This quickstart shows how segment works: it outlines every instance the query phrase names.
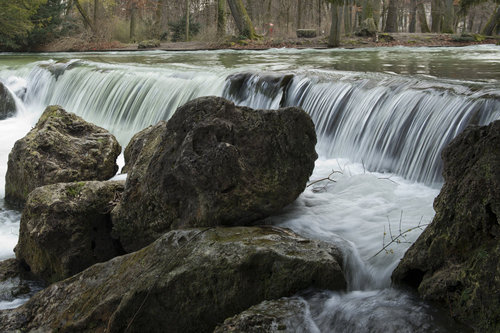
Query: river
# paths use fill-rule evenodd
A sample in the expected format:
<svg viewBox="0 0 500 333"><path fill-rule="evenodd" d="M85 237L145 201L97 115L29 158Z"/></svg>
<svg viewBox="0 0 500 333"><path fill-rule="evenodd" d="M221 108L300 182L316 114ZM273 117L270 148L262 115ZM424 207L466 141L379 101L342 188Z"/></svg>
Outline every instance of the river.
<svg viewBox="0 0 500 333"><path fill-rule="evenodd" d="M14 143L29 131L47 105L57 104L111 131L124 147L136 132L160 120L169 118L177 107L196 97L211 95L223 96L238 104L259 108L275 108L292 105L302 106L314 119L318 137L317 149L319 156L311 181L331 176L331 180L322 181L311 186L278 216L270 217L267 222L290 228L303 235L336 243L344 250L350 289L342 294L316 290L303 296L309 309L306 321L311 332L451 332L465 330L448 323L444 315L408 292L391 288L390 276L404 252L434 216L432 204L442 185L440 152L446 144L469 124L486 124L500 117L500 47L480 45L460 48L407 48L312 50L277 49L263 51L129 52L26 54L0 54L0 79L17 97L18 111L15 117L0 121L0 260L13 257L19 226L20 212L4 207L3 201L8 154ZM0 299L0 309L17 306L26 300ZM403 242L390 244L390 237L412 228Z"/></svg>

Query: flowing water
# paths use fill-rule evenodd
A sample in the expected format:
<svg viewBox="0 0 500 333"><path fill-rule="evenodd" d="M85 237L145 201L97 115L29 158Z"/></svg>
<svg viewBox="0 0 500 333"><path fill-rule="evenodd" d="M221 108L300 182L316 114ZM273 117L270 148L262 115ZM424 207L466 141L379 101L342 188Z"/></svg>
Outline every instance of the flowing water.
<svg viewBox="0 0 500 333"><path fill-rule="evenodd" d="M408 332L463 331L445 321L445 316L409 293L390 288L390 275L408 247L433 218L432 203L442 184L440 152L445 145L469 124L486 124L500 117L500 46L476 46L462 48L398 48L350 50L294 50L240 51L77 53L39 54L0 54L0 79L18 98L18 112L16 117L0 121L0 198L4 197L4 180L9 152L15 141L27 133L48 104L57 104L111 131L124 147L135 132L160 120L169 118L178 106L196 97L210 95L224 96L238 104L259 108L275 108L292 105L302 106L313 118L317 129L319 158L311 180L330 178L314 184L280 214L265 221L290 228L303 235L336 243L344 252L350 290L346 292L312 291L302 296L308 315L303 320L310 332ZM13 249L17 241L20 213L9 209L0 203L0 260L14 256ZM412 228L403 242L390 244L390 237ZM0 309L18 306L23 300L0 300Z"/></svg>

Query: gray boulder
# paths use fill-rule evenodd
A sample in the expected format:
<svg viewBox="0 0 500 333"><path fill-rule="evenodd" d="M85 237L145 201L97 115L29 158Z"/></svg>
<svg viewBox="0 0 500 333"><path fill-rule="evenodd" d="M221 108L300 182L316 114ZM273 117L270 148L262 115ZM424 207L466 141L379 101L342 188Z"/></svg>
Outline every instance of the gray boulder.
<svg viewBox="0 0 500 333"><path fill-rule="evenodd" d="M38 187L29 194L21 219L19 242L15 249L17 259L30 269L32 273L48 282L55 282L71 276L96 263L105 261L124 253L118 241L111 238L112 227L110 213L119 198L124 187L124 181L110 181L104 182L90 181L87 182L62 183Z"/></svg>
<svg viewBox="0 0 500 333"><path fill-rule="evenodd" d="M105 180L110 178L117 172L116 158L121 153L121 148L114 136L104 129L87 122L72 113L68 113L59 106L48 106L35 126L24 138L17 141L9 155L8 168L6 175L5 198L10 204L24 205L28 195L35 187L63 182L94 180Z"/></svg>
<svg viewBox="0 0 500 333"><path fill-rule="evenodd" d="M480 332L500 332L500 324L500 231L500 121L496 121L487 126L471 126L453 140L443 152L445 183L434 203L436 214L432 222L407 252L394 272L392 278L395 283L409 285L417 289L422 298L441 304L453 317L470 325Z"/></svg>
<svg viewBox="0 0 500 333"><path fill-rule="evenodd" d="M16 111L16 105L15 100L8 88L4 86L4 84L0 82L0 120L1 120L5 119L14 115Z"/></svg>
<svg viewBox="0 0 500 333"><path fill-rule="evenodd" d="M150 243L164 233L174 228L224 225L246 225L275 213L294 200L303 191L312 172L317 155L315 151L316 137L313 122L303 110L293 107L276 110L255 110L244 107L238 107L223 98L213 97L203 97L192 101L179 108L166 124L160 124L143 132L142 148L133 166L129 171L123 199L113 212L113 221L116 234L127 251L134 251ZM139 138L134 138L131 145L139 145Z"/></svg>
<svg viewBox="0 0 500 333"><path fill-rule="evenodd" d="M18 330L27 331L33 330L66 332L210 332L225 319L265 300L290 296L308 287L337 290L346 288L346 282L341 268L343 256L333 244L305 239L285 229L267 227L217 227L213 228L176 230L169 232L142 250L95 265L68 279L55 283L37 294L20 308L0 312L0 331Z"/></svg>

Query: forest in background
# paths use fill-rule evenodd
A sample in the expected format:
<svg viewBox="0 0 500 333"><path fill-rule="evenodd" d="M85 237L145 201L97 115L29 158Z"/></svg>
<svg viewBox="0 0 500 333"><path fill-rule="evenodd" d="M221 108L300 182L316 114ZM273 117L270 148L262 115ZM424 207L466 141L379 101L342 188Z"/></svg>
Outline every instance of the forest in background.
<svg viewBox="0 0 500 333"><path fill-rule="evenodd" d="M361 29L370 29L382 32L399 32L474 33L486 35L496 35L500 33L500 0L491 1L477 0L183 0L177 1L167 0L0 0L0 51L36 51L40 46L52 43L63 43L72 39L94 42L106 46L118 44L139 42L143 40L174 41L200 40L207 41L219 41L227 39L294 38L299 28L318 36L330 36L329 46L338 46L340 35L350 35Z"/></svg>

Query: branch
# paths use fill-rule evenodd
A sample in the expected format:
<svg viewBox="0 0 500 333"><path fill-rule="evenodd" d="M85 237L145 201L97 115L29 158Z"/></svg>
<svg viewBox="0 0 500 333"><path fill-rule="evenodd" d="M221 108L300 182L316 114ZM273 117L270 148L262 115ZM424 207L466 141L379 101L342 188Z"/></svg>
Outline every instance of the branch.
<svg viewBox="0 0 500 333"><path fill-rule="evenodd" d="M330 177L336 173L338 173L343 174L341 173L343 172L339 171L332 170L332 172L327 176L329 177L322 178L314 181L307 185L306 188L323 181L327 181L326 180L333 182L337 182L335 180Z"/></svg>

